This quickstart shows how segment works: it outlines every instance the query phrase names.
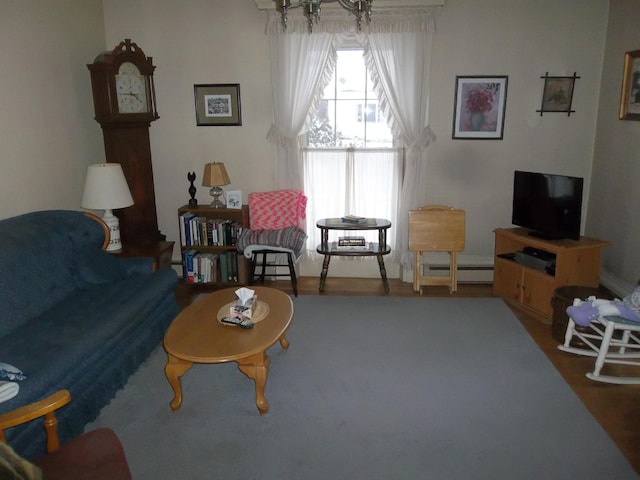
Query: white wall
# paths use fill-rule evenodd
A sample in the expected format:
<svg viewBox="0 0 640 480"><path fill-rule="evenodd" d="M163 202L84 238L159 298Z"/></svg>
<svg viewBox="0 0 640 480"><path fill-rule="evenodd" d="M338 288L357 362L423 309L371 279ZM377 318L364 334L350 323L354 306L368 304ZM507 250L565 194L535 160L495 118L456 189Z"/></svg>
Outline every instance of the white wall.
<svg viewBox="0 0 640 480"><path fill-rule="evenodd" d="M177 239L176 209L188 200L186 172L195 171L200 179L204 163L215 160L225 162L233 183L227 188L242 190L245 201L248 192L274 188L275 150L264 138L271 123L270 75L267 40L264 34L266 14L257 9L253 0L39 0L0 0L0 103L0 218L40 208L78 208L86 164L104 160L100 128L94 120L87 65L102 50L111 49L125 38L132 38L154 61L160 119L150 127L160 229L171 239ZM638 0L611 1L611 18L606 42L609 1L603 0L448 0L437 17L432 74L431 125L439 138L430 150L423 174L423 203L447 203L467 210L467 254L490 258L493 250L493 228L510 225L511 179L514 168L582 175L589 185L596 132L593 201L585 205L586 233L615 242L606 252L605 269L613 277L632 283L638 275L637 228L631 215L639 205L631 183L637 177L638 123L617 121L623 51L639 48ZM509 83L504 140L451 140L455 75L509 75ZM243 127L199 127L195 126L193 88L195 83L241 83ZM577 80L572 115L538 114L545 71L553 75L572 75L574 71L582 78ZM206 188L199 187L197 197L202 202L209 202Z"/></svg>
<svg viewBox="0 0 640 480"><path fill-rule="evenodd" d="M640 277L640 226L638 213L640 209L640 189L637 182L640 177L640 122L618 120L618 114L620 102L625 52L640 49L640 2L636 0L616 0L611 2L611 10L609 20L599 108L597 119L597 129L587 231L589 235L613 240L613 245L605 250L603 265L603 279L620 295L628 294Z"/></svg>
<svg viewBox="0 0 640 480"><path fill-rule="evenodd" d="M73 0L50 2L38 0L0 0L0 153L0 219L35 210L50 209L80 209L80 200L87 164L105 161L101 132L94 119L89 73L86 64L92 62L97 53L104 50L104 32L101 0Z"/></svg>
<svg viewBox="0 0 640 480"><path fill-rule="evenodd" d="M197 198L202 203L210 203L209 189L201 185L204 164L213 161L224 162L232 183L224 189L242 191L245 203L249 192L275 188L275 151L265 138L271 123L271 95L268 45L264 33L266 13L259 11L252 0L190 0L178 2L174 0L103 0L107 43L114 46L125 38L132 38L157 65L154 77L160 119L152 124L150 131L159 227L172 241L178 239L177 209L189 200L187 172L196 171ZM193 85L217 83L240 83L242 126L196 127ZM179 251L176 247L173 258L179 258Z"/></svg>
<svg viewBox="0 0 640 480"><path fill-rule="evenodd" d="M512 171L519 168L583 176L589 179L608 4L606 0L583 1L525 0L449 0L438 16L433 55L431 124L438 138L429 152L423 180L423 203L444 203L467 209L467 254L492 258L494 227L510 226ZM130 35L155 61L160 120L151 127L160 229L173 239L177 236L175 209L186 201L186 172L193 169L200 176L203 163L214 160L225 162L233 183L227 188L242 190L245 198L249 191L273 187L274 149L264 138L271 122L269 68L267 42L264 34L265 14L257 10L253 0L222 1L120 0L104 0L107 43L113 45ZM455 75L509 75L505 132L503 141L451 140ZM243 127L195 127L192 87L194 83L241 83ZM575 72L581 77L576 84L573 115L547 114L541 118L536 111L540 106L544 74L571 75ZM201 188L198 193L199 201L207 201L206 190Z"/></svg>
<svg viewBox="0 0 640 480"><path fill-rule="evenodd" d="M579 1L535 0L448 0L438 19L433 55L432 72L431 126L438 137L429 154L422 181L424 203L446 204L466 209L467 229L466 254L493 255L493 228L511 226L511 210L513 171L519 169L582 176L589 182L608 4L606 0ZM455 75L509 75L503 140L451 140ZM572 114L546 113L542 117L535 111L540 108L545 73L570 77L575 71L580 78L576 82Z"/></svg>

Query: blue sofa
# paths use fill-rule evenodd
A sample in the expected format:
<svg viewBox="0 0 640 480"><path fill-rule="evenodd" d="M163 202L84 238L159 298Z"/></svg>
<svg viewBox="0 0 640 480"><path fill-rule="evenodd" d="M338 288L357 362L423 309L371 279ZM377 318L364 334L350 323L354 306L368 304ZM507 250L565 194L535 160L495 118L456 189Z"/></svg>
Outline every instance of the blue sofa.
<svg viewBox="0 0 640 480"><path fill-rule="evenodd" d="M175 291L177 277L173 269L165 268L153 272L151 258L119 258L103 250L105 235L104 225L96 216L75 211L56 210L35 212L0 221L0 361L18 367L27 378L19 382L19 392L17 396L0 404L0 414L41 399L61 389L70 390L73 401L58 412L58 430L62 443L82 433L85 425L93 420L161 341L168 325L178 312ZM7 432L7 440L18 453L27 458L33 458L45 452L45 438L42 422L32 422L22 427L16 427Z"/></svg>

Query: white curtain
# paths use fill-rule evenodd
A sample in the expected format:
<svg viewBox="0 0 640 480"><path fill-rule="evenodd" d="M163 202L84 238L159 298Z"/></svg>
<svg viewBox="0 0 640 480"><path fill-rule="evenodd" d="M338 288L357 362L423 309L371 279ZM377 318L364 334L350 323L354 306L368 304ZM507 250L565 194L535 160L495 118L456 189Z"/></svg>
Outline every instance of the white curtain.
<svg viewBox="0 0 640 480"><path fill-rule="evenodd" d="M392 133L406 149L404 174L397 220L397 232L396 247L400 263L407 269L412 269L413 260L408 248L408 211L418 207L421 169L425 156L425 149L436 138L428 123L429 89L429 77L433 24L433 17L428 13L394 21L390 19L378 25L376 30L363 35L365 62L374 84L374 89L380 100L380 106L389 123Z"/></svg>
<svg viewBox="0 0 640 480"><path fill-rule="evenodd" d="M365 47L365 60L383 111L389 121L393 133L406 149L403 183L397 215L397 229L396 247L402 266L412 269L412 259L408 249L408 210L418 207L420 174L426 147L436 139L428 124L429 76L432 36L435 22L433 9L401 9L403 10L374 12L374 19L357 34L358 41ZM267 138L278 146L277 180L281 188L292 187L300 188L302 184L298 137L304 130L305 121L310 108L316 104L335 66L336 51L343 34L355 31L355 18L346 11L327 13L323 12L322 18L309 35L305 18L290 14L286 34L282 29L279 14L270 14L267 32L270 38L274 113L274 123Z"/></svg>
<svg viewBox="0 0 640 480"><path fill-rule="evenodd" d="M271 61L271 73L274 116L273 123L266 138L277 146L276 182L278 188L291 188L302 189L301 162L298 137L304 130L306 120L312 105L317 103L324 87L329 81L335 65L336 57L335 36L331 33L319 32L309 35L304 24L302 30L298 22L290 22L287 33L283 34L279 16L271 15L268 27Z"/></svg>
<svg viewBox="0 0 640 480"><path fill-rule="evenodd" d="M389 189L388 185L399 185L402 172L402 149L313 149L303 149L303 158L305 175L304 190L310 199L307 209L307 241L308 257L314 259L319 257L315 252L316 246L320 244L320 231L315 224L318 219L336 217L338 212L374 218L383 218L391 221L392 225L396 224L400 194L395 188ZM378 231L358 231L358 235L365 236L366 240L372 242L378 242ZM395 250L396 240L394 230L389 229L386 242ZM317 185L333 185L333 189L318 188Z"/></svg>

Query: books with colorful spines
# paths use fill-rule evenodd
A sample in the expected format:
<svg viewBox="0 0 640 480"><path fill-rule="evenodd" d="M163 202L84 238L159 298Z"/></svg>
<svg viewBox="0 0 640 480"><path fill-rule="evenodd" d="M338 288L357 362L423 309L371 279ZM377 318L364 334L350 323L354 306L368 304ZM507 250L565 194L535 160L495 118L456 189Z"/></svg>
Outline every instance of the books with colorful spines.
<svg viewBox="0 0 640 480"><path fill-rule="evenodd" d="M367 222L367 218L353 215L348 215L341 217L341 220L346 223L350 223L357 224L365 223Z"/></svg>
<svg viewBox="0 0 640 480"><path fill-rule="evenodd" d="M216 244L214 244L213 231L213 220L209 219L207 219L206 224L206 237L207 241L206 245L211 246Z"/></svg>
<svg viewBox="0 0 640 480"><path fill-rule="evenodd" d="M190 249L183 252L184 259L183 260L183 268L185 269L184 276L188 283L194 283L194 274L193 259L197 252L194 250Z"/></svg>
<svg viewBox="0 0 640 480"><path fill-rule="evenodd" d="M198 217L193 216L189 221L190 241L190 245L199 245L198 240Z"/></svg>
<svg viewBox="0 0 640 480"><path fill-rule="evenodd" d="M181 242L182 246L187 246L191 245L190 221L196 215L192 212L188 212L181 215L180 220L180 228Z"/></svg>

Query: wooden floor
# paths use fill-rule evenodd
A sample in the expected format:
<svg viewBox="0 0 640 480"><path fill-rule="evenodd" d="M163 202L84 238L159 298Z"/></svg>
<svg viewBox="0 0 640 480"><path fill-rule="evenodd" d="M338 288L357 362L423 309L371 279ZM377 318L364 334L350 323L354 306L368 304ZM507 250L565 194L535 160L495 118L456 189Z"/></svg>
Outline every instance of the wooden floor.
<svg viewBox="0 0 640 480"><path fill-rule="evenodd" d="M594 359L573 355L559 351L557 347L558 342L552 337L550 326L531 316L512 307L516 316L584 404L607 432L640 475L640 385L616 385L594 382L586 378L585 374L593 369ZM318 277L301 277L298 282L299 295L365 295L418 296L412 289L412 284L393 279L389 280L390 292L386 294L379 279L328 278L323 294L318 291ZM454 297L493 297L491 284L460 284ZM180 286L178 290L178 300L181 306L188 305L194 294L203 292ZM424 287L423 296L450 296L446 287ZM273 281L265 284L277 288L292 294L290 281Z"/></svg>

